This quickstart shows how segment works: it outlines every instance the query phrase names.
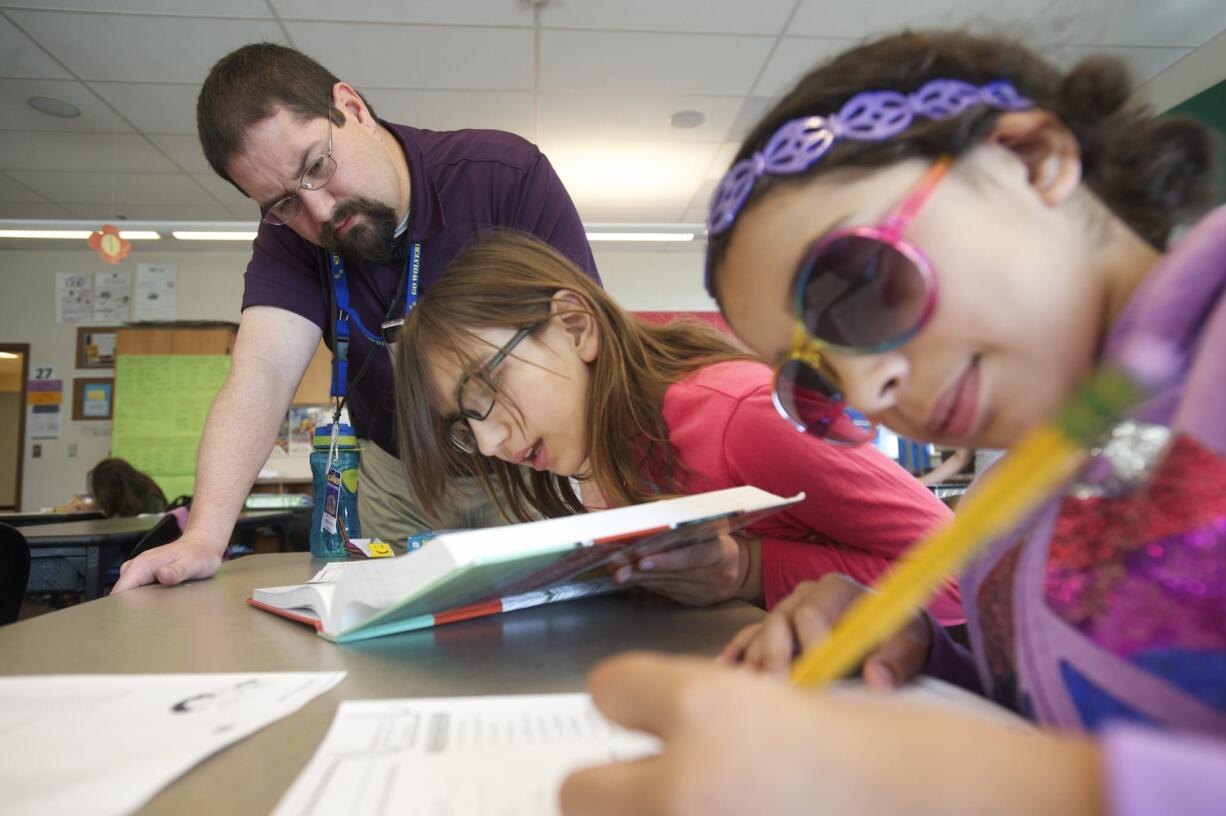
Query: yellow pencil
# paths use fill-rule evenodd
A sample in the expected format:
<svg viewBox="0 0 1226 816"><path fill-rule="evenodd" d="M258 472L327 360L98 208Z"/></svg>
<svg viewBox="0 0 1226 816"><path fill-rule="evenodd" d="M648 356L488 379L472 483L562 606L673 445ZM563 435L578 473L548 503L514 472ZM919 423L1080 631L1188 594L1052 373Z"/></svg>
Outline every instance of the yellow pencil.
<svg viewBox="0 0 1226 816"><path fill-rule="evenodd" d="M955 518L915 547L912 555L879 582L876 592L862 596L835 626L829 638L811 647L792 665L791 680L798 685L822 686L852 670L875 646L905 625L908 620L980 547L1008 531L1072 475L1085 458L1085 450L1095 444L1145 392L1131 377L1115 368L1101 370L1055 420L1027 434L963 501Z"/></svg>

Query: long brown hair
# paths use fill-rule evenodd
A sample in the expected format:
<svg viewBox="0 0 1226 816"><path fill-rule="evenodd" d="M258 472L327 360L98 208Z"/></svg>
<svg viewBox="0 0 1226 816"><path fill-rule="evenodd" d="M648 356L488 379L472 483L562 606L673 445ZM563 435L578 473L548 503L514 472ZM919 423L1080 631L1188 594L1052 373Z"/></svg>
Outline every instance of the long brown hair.
<svg viewBox="0 0 1226 816"><path fill-rule="evenodd" d="M1218 141L1205 125L1188 116L1153 117L1146 111L1128 103L1131 87L1125 66L1113 57L1089 57L1064 74L1025 47L1008 39L977 36L957 31L916 31L892 35L855 47L814 68L751 130L732 163L760 152L783 123L804 116L825 116L839 110L852 96L864 91L914 92L931 79L946 78L980 84L1005 79L1038 107L1053 113L1076 135L1085 184L1115 215L1158 250L1164 249L1174 226L1193 217L1213 200L1213 173ZM987 106L973 106L963 114L943 121L918 121L901 135L878 142L840 141L806 172L785 176L762 176L741 210L745 213L777 186L798 184L841 167L879 168L913 156L934 160L943 155L959 156L981 142L1001 113ZM717 272L736 226L709 240L707 267Z"/></svg>
<svg viewBox="0 0 1226 816"><path fill-rule="evenodd" d="M422 297L406 321L401 336L396 375L402 457L410 484L425 513L437 518L445 500L447 474L475 473L509 520L566 515L585 511L566 478L546 472L532 472L497 459L461 452L448 439L449 420L434 409L433 368L449 358L467 371L485 361L462 350L483 343L473 332L482 329L540 326L550 318L554 295L562 289L578 293L590 307L571 310L590 315L599 331L600 348L591 370L585 422L593 479L613 507L680 491L674 469L677 464L662 411L665 390L688 373L715 362L754 358L717 330L699 322L681 320L658 326L635 318L561 253L528 235L495 230L465 249ZM648 485L649 477L655 480L656 493Z"/></svg>
<svg viewBox="0 0 1226 816"><path fill-rule="evenodd" d="M97 505L108 517L126 517L148 512L160 512L164 510L167 502L164 494L152 478L135 468L122 458L108 458L99 462L88 475L89 487Z"/></svg>

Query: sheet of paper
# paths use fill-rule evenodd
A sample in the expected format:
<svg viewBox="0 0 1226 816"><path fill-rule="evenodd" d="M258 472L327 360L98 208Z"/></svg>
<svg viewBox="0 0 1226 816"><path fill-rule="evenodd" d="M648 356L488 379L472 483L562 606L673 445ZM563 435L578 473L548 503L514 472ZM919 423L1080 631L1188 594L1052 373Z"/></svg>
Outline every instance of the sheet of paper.
<svg viewBox="0 0 1226 816"><path fill-rule="evenodd" d="M277 807L276 816L393 813L411 813L417 816L452 816L456 814L496 813L500 816L541 816L558 812L557 797L562 781L572 771L592 765L644 757L659 751L658 739L613 726L598 713L586 694L343 701L324 742Z"/></svg>
<svg viewBox="0 0 1226 816"><path fill-rule="evenodd" d="M88 274L56 273L56 322L61 323L79 323L93 318L93 279Z"/></svg>
<svg viewBox="0 0 1226 816"><path fill-rule="evenodd" d="M172 321L176 319L176 298L177 264L138 264L135 279L135 294L132 306L132 320L137 321Z"/></svg>
<svg viewBox="0 0 1226 816"><path fill-rule="evenodd" d="M58 813L121 814L138 809L164 787L210 755L288 715L339 683L345 672L314 673L186 674L174 675L68 675L0 677L0 789L3 793L3 812L8 815Z"/></svg>
<svg viewBox="0 0 1226 816"><path fill-rule="evenodd" d="M111 323L127 322L130 317L130 293L131 289L130 272L126 269L96 271L94 279L93 319L98 322Z"/></svg>

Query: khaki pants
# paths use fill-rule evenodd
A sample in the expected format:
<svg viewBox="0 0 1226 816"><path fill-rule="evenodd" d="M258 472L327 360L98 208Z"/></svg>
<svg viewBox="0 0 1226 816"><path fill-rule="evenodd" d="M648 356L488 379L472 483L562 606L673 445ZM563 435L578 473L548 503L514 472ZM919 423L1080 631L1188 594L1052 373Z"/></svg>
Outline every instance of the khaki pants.
<svg viewBox="0 0 1226 816"><path fill-rule="evenodd" d="M417 506L406 480L402 462L369 440L361 440L358 490L358 511L363 537L375 537L391 543L403 545L407 536L434 528ZM464 529L496 526L508 523L489 499L475 477L453 479L452 504L440 520L440 529Z"/></svg>

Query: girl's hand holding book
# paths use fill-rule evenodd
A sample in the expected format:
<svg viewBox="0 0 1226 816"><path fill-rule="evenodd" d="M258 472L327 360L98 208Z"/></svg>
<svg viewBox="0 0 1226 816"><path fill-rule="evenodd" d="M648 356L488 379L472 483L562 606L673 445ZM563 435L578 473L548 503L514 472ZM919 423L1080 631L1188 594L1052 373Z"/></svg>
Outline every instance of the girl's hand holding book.
<svg viewBox="0 0 1226 816"><path fill-rule="evenodd" d="M762 604L762 589L760 549L760 541L745 536L726 533L702 542L672 550L644 555L632 563L620 566L614 573L615 583L636 585L686 604L704 606L735 599Z"/></svg>

